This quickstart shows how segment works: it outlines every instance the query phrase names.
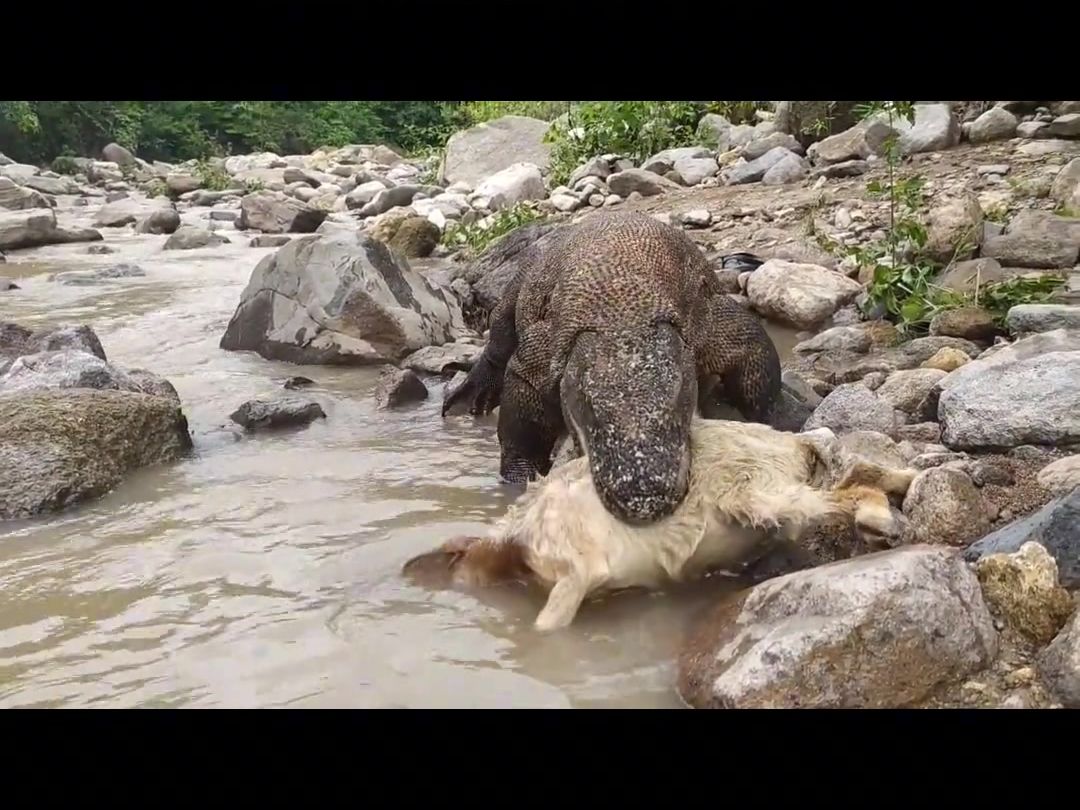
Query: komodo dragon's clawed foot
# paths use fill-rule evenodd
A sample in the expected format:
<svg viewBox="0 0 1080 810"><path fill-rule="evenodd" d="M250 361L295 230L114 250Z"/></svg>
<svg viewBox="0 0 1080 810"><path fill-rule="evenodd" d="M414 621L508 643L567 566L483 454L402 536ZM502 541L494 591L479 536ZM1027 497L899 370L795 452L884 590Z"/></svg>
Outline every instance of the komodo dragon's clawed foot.
<svg viewBox="0 0 1080 810"><path fill-rule="evenodd" d="M501 398L503 377L502 369L496 368L493 363L482 356L462 383L445 397L442 407L442 416L445 417L454 407L463 402L471 402L469 413L475 416L489 414L498 406Z"/></svg>

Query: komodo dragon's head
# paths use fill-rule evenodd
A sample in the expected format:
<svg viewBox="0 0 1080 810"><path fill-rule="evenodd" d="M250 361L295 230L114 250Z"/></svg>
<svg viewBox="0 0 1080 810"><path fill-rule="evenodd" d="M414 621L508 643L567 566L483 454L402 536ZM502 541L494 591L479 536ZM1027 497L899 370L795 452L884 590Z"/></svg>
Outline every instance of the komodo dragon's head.
<svg viewBox="0 0 1080 810"><path fill-rule="evenodd" d="M576 437L580 448L589 458L593 478L600 499L612 514L628 523L648 523L671 513L687 493L690 464L690 427L697 395L697 378L693 354L676 329L666 321L643 329L618 332L583 332L576 338L561 380L561 398L565 422Z"/></svg>

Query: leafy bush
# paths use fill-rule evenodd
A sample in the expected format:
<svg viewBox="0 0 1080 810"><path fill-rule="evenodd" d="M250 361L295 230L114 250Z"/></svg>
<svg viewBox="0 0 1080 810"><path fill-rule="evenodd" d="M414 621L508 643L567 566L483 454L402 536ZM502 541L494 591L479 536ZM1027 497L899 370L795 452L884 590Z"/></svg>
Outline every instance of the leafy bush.
<svg viewBox="0 0 1080 810"><path fill-rule="evenodd" d="M221 191L232 188L236 185L227 172L207 161L199 161L196 165L194 173L200 178L203 189L211 191Z"/></svg>
<svg viewBox="0 0 1080 810"><path fill-rule="evenodd" d="M72 156L57 156L52 162L50 168L55 172L66 175L73 175L77 174L81 171Z"/></svg>
<svg viewBox="0 0 1080 810"><path fill-rule="evenodd" d="M470 255L477 255L503 236L527 224L544 218L543 214L534 205L527 202L522 202L510 208L498 211L483 220L467 224L463 223L453 223L448 225L441 240L444 245L456 249L464 248Z"/></svg>

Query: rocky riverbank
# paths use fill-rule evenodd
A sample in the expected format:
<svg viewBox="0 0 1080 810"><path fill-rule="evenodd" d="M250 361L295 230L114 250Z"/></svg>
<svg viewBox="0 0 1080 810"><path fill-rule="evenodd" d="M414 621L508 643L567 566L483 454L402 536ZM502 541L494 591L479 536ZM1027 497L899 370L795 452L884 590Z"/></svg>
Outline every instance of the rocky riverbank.
<svg viewBox="0 0 1080 810"><path fill-rule="evenodd" d="M787 390L799 403L793 429L829 427L855 452L922 470L898 508L910 529L897 548L846 560L843 543L822 543L811 560L738 594L698 622L680 661L680 692L691 706L892 706L925 705L1078 706L1080 632L1073 608L1080 579L1080 245L1080 102L920 103L913 124L897 124L903 171L923 177L918 215L926 226L922 253L943 265L933 284L962 296L1008 279L1061 279L1045 302L1012 306L1000 314L980 298L931 316L924 337L906 335L871 298L875 276L858 252L884 240L894 211L873 189L890 175L879 149L889 131L879 117L811 142L797 130L798 103L783 103L751 127L707 115L698 126L702 146L665 150L637 166L618 155L595 155L561 184L552 184L545 123L511 116L455 135L440 165L412 162L384 146L358 145L301 156L247 155L204 164L151 164L112 144L98 160L75 158L62 173L0 160L0 246L8 255L0 297L17 295L20 250L85 240L88 250L108 250L107 234L118 229L161 238L161 250L198 252L224 240L275 250L258 261L219 344L222 349L304 364L387 366L377 397L381 407L398 408L429 397L423 380L441 380L470 367L482 348L486 318L513 274L518 249L564 226L615 208L645 211L686 230L710 259L733 297L766 320L799 334L784 358ZM4 462L0 519L42 514L102 493L138 466L173 461L191 446L181 404L168 383L149 372L112 367L89 327L42 335L6 323L0 337L0 456ZM284 396L279 403L246 403L233 419L249 428L308 422L324 416L318 404ZM507 216L525 209L533 221L475 255L449 236L506 227ZM121 263L101 270L56 275L54 284L86 284L137 277L139 268ZM93 210L92 228L57 221L57 201Z"/></svg>

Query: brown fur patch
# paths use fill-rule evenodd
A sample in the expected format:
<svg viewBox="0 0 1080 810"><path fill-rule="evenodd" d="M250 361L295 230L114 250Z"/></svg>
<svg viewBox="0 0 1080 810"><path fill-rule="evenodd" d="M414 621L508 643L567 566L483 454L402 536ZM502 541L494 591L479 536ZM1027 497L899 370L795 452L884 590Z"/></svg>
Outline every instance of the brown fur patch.
<svg viewBox="0 0 1080 810"><path fill-rule="evenodd" d="M526 564L522 549L515 543L475 537L454 537L435 550L418 555L404 564L402 573L427 586L444 587L455 584L483 587L502 582L525 581L530 577L530 571Z"/></svg>

